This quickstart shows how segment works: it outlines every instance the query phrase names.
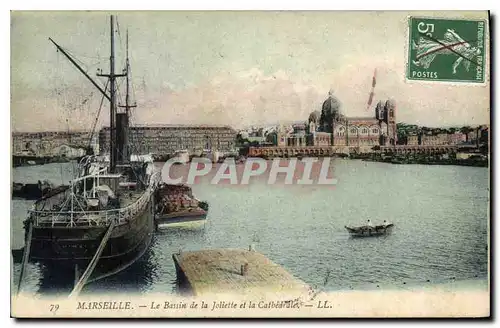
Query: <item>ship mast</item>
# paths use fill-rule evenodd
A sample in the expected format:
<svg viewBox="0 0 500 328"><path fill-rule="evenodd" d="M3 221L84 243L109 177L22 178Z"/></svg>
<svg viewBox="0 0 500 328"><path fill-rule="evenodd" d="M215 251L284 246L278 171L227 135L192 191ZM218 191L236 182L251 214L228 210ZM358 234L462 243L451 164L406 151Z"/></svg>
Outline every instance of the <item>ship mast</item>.
<svg viewBox="0 0 500 328"><path fill-rule="evenodd" d="M111 174L116 172L116 166L117 162L124 162L118 159L120 146L124 143L121 139L122 133L121 129L122 125L118 119L116 101L116 78L125 76L125 74L115 74L115 56L114 33L114 15L110 15L110 74L97 74L97 76L109 77L110 93L109 97L110 107L110 166L109 170Z"/></svg>
<svg viewBox="0 0 500 328"><path fill-rule="evenodd" d="M115 174L117 163L123 164L128 162L128 112L130 107L136 107L129 104L129 87L128 74L129 70L128 53L128 31L127 34L127 68L126 74L115 74L115 57L114 34L114 16L111 14L110 21L110 73L106 74L98 73L97 76L108 78L110 87L109 95L103 90L71 56L51 38L48 39L57 47L58 51L61 51L68 59L101 93L105 98L109 100L110 106L110 172ZM116 94L116 77L127 77L127 89L126 108L125 113L117 113ZM99 68L98 72L102 72Z"/></svg>
<svg viewBox="0 0 500 328"><path fill-rule="evenodd" d="M110 82L110 130L111 134L110 143L110 155L111 153L110 171L114 173L115 169L117 156L117 149L113 145L116 138L115 122L116 102L116 83L114 71L114 17L115 16L111 15L110 20L110 36L111 40L110 55L110 72L109 76Z"/></svg>
<svg viewBox="0 0 500 328"><path fill-rule="evenodd" d="M125 106L120 105L121 108L125 108L125 112L119 114L122 118L123 130L122 128L123 134L123 145L121 153L123 154L123 162L128 161L130 156L129 151L130 151L129 144L129 122L130 108L136 107L136 104L130 104L130 80L129 78L130 74L129 51L129 37L127 29L126 40L126 89Z"/></svg>

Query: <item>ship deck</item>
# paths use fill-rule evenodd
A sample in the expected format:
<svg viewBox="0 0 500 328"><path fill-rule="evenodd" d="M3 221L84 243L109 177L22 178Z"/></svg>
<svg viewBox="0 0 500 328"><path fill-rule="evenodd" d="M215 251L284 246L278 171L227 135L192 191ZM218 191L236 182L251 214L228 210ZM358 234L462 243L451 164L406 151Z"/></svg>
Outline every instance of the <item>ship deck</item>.
<svg viewBox="0 0 500 328"><path fill-rule="evenodd" d="M211 294L237 294L254 297L261 297L272 294L275 298L280 295L286 298L307 296L311 290L309 286L292 275L283 268L273 262L265 256L257 252L238 249L212 249L174 254L173 257L177 270L178 279L185 284L189 291L196 296ZM246 273L242 274L243 266L247 265Z"/></svg>
<svg viewBox="0 0 500 328"><path fill-rule="evenodd" d="M144 190L121 190L122 194L120 197L120 201L121 207L126 207L132 204L138 200L144 192Z"/></svg>

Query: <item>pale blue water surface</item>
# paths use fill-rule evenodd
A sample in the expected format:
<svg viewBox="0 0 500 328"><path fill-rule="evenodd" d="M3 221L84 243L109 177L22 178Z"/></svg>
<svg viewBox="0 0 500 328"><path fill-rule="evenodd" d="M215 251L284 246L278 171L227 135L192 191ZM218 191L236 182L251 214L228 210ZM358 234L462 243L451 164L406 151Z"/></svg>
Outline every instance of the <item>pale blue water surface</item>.
<svg viewBox="0 0 500 328"><path fill-rule="evenodd" d="M197 198L210 202L210 208L207 223L198 229L169 228L156 234L152 247L142 259L126 271L86 287L85 293L102 292L175 292L176 275L172 255L180 250L195 250L209 248L248 248L252 243L256 249L310 285L328 290L403 288L408 286L464 280L488 281L488 168L451 166L400 165L352 160L332 160L333 174L338 181L335 186L306 185L268 185L265 177L255 179L247 186L212 185L205 181L192 187ZM39 179L48 179L57 184L71 179L72 163L13 168L13 181L34 183ZM377 223L387 219L396 225L392 235L373 238L350 238L344 225L364 223L368 218ZM12 248L23 247L22 221L31 202L22 200L11 200ZM39 294L55 289L45 280L37 264L29 264L23 289ZM14 281L19 274L20 264L14 266Z"/></svg>

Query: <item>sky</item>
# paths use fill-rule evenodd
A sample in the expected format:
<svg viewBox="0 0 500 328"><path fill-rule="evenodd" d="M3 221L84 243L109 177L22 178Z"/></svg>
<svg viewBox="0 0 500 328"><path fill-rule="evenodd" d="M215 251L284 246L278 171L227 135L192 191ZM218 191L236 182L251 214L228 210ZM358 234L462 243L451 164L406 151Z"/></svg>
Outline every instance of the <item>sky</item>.
<svg viewBox="0 0 500 328"><path fill-rule="evenodd" d="M117 72L124 68L126 30L129 34L133 97L137 104L131 119L133 124L222 124L240 128L244 126L306 120L310 112L320 109L330 89L342 104L342 112L348 116L373 116L373 109L366 110L374 69L378 71L373 107L378 100L394 99L397 122L430 126L452 126L488 124L490 100L489 85L460 85L441 83L406 82L405 75L408 15L424 16L486 18L487 12L336 12L332 11L300 12L187 12L144 12L116 12L118 25L115 29ZM11 20L11 131L90 130L96 119L102 96L49 41L49 36L74 55L88 73L104 87L105 80L95 76L97 67L109 72L109 12L12 12ZM98 126L109 125L109 109L106 100L97 121ZM119 81L121 99L124 93L124 78Z"/></svg>

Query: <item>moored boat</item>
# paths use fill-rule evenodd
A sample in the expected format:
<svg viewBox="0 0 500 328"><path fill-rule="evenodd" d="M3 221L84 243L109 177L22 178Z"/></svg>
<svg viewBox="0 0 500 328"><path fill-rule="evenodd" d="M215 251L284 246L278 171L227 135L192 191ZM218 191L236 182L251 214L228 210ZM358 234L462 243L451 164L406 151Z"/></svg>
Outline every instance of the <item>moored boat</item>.
<svg viewBox="0 0 500 328"><path fill-rule="evenodd" d="M158 214L156 217L156 223L158 228L168 227L187 226L191 226L205 223L207 213L208 212L200 208L193 208L182 211L177 211L175 212Z"/></svg>
<svg viewBox="0 0 500 328"><path fill-rule="evenodd" d="M155 221L157 228L177 226L186 226L203 223L205 222L207 215L209 206L207 202L198 200L193 194L191 187L182 184L178 185L162 183L158 188L155 195L156 202L155 217Z"/></svg>

